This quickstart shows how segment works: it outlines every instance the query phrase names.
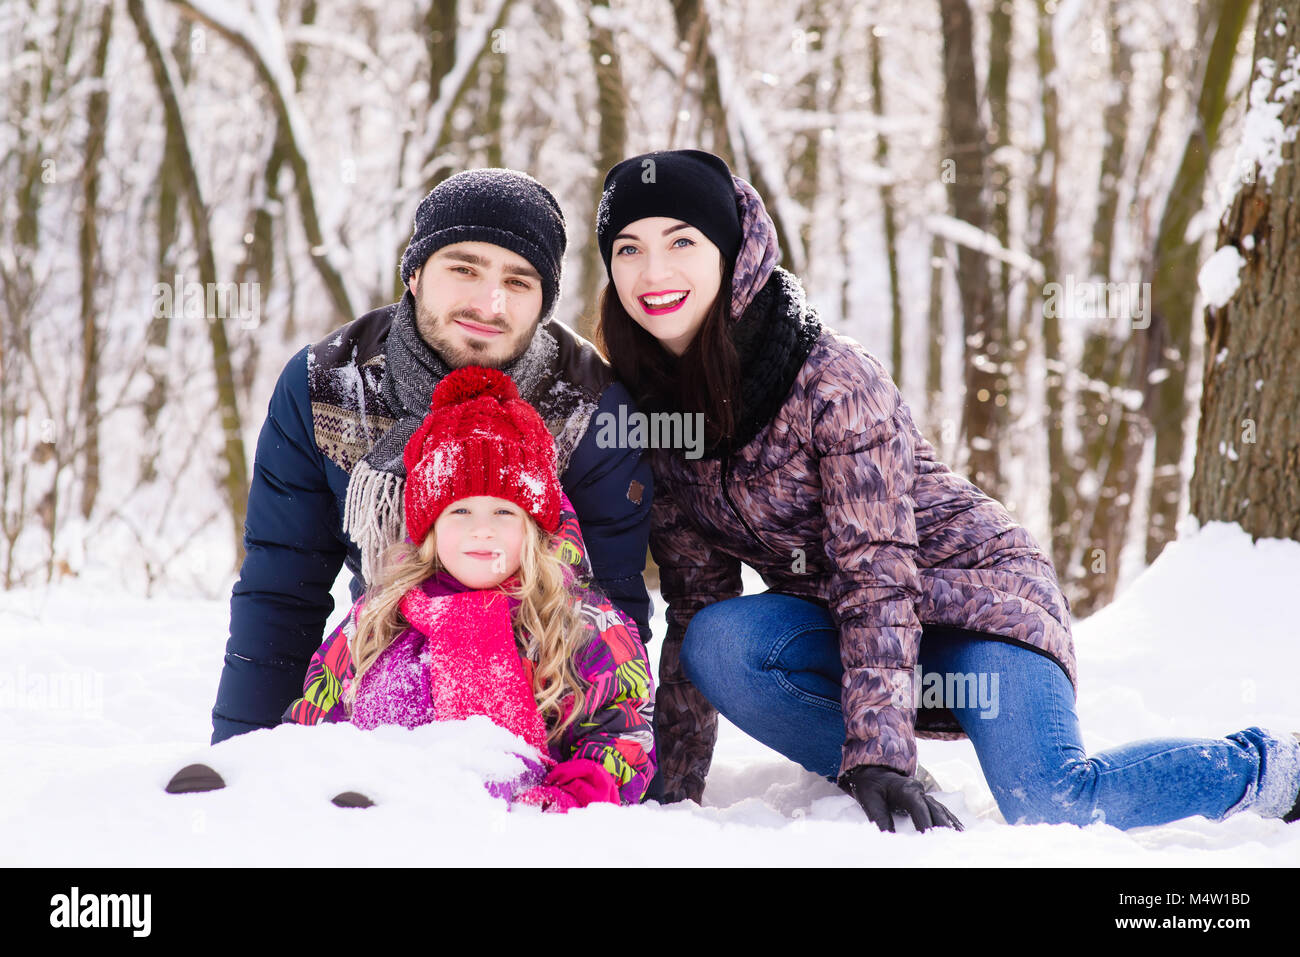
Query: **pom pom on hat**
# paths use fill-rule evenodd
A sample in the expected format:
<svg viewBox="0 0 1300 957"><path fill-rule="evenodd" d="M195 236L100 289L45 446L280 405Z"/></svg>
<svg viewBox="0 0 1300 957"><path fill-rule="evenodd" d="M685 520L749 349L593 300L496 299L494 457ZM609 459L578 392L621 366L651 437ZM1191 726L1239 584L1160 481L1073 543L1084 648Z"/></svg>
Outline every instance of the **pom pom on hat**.
<svg viewBox="0 0 1300 957"><path fill-rule="evenodd" d="M403 493L407 530L413 542L421 543L443 510L456 500L479 495L499 497L517 504L550 534L558 530L561 490L557 473L554 440L538 412L520 397L514 382L502 371L468 365L447 375L433 391L430 412L405 447L403 456L408 474Z"/></svg>
<svg viewBox="0 0 1300 957"><path fill-rule="evenodd" d="M431 411L447 406L465 402L480 396L484 396L502 401L519 400L520 396L514 382L501 370L474 366L467 366L446 376L433 391L431 402Z"/></svg>

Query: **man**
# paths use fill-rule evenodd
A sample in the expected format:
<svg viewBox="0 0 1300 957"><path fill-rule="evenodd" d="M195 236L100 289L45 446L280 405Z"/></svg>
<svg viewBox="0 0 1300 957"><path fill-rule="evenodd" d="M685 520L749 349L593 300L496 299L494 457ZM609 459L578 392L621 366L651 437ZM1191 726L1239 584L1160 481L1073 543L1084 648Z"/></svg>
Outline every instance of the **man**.
<svg viewBox="0 0 1300 957"><path fill-rule="evenodd" d="M555 438L561 482L579 517L596 583L648 640L649 598L642 578L649 531L652 482L650 469L636 448L599 448L594 416L634 411L630 397L592 345L550 318L557 298L566 239L563 216L555 198L533 178L507 169L465 171L441 183L421 202L400 272L407 290L399 302L370 312L293 356L278 380L259 439L245 527L246 556L232 597L230 635L213 717L212 743L278 722L289 703L300 695L308 660L320 644L333 604L329 592L343 563L353 574L352 595L358 598L381 550L402 535L403 448L428 411L433 388L451 369L470 364L501 368L539 411Z"/></svg>

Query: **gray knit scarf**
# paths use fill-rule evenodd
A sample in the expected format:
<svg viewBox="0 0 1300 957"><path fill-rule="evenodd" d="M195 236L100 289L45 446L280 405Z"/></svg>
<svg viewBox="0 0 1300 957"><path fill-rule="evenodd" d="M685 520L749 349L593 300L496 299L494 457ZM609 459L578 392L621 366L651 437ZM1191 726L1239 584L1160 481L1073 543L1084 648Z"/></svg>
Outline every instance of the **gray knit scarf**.
<svg viewBox="0 0 1300 957"><path fill-rule="evenodd" d="M406 471L403 459L404 448L428 414L434 388L452 369L418 334L413 295L407 290L397 307L386 342L386 367L379 391L397 421L352 470L346 496L342 529L357 543L361 554L363 580L369 585L383 550L404 537L404 515L403 496ZM522 398L536 406L547 372L554 367L559 345L543 323L538 327L525 353L501 368L513 380Z"/></svg>

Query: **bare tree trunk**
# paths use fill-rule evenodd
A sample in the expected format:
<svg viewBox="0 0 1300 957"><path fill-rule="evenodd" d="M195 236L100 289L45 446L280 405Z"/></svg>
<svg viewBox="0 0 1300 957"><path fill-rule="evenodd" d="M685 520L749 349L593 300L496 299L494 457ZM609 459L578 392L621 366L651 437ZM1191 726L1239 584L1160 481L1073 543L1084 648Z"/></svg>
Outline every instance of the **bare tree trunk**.
<svg viewBox="0 0 1300 957"><path fill-rule="evenodd" d="M834 171L838 200L834 214L837 222L837 253L841 266L841 278L839 286L839 311L841 328L852 328L850 293L850 282L852 274L852 251L850 239L852 219L848 208L849 182L845 173L846 161L851 152L846 149L847 136L836 136L834 143ZM838 46L832 69L832 90L829 102L842 108L846 98L845 90L844 47L842 43Z"/></svg>
<svg viewBox="0 0 1300 957"><path fill-rule="evenodd" d="M1077 534L1076 473L1068 454L1064 411L1066 367L1061 345L1060 310L1048 308L1043 286L1031 280L1025 320L1041 320L1044 360L1046 368L1045 395L1045 416L1049 474L1049 499L1050 549L1054 566L1062 577L1068 567L1071 547ZM1058 173L1060 158L1059 102L1055 76L1057 68L1053 38L1054 4L1040 1L1037 18L1037 61L1043 123L1043 143L1036 160L1031 202L1038 214L1038 233L1034 248L1034 256L1042 265L1045 279L1054 282L1059 279L1058 218Z"/></svg>
<svg viewBox="0 0 1300 957"><path fill-rule="evenodd" d="M430 0L424 19L424 37L429 60L428 91L429 106L433 106L438 100L442 80L455 66L458 40L458 0Z"/></svg>
<svg viewBox="0 0 1300 957"><path fill-rule="evenodd" d="M454 114L472 86L486 57L494 44L494 34L503 29L511 7L511 0L506 0L501 5L494 23L490 27L486 40L474 53L474 59L462 80L451 94L451 98L446 110L442 114L442 121L435 144L428 158L430 162L452 146L456 137L452 123ZM448 73L455 67L455 45L433 64L434 71L446 69ZM440 170L426 181L426 192L445 178L444 171ZM438 103L441 83L441 78L438 85L431 88L431 107ZM445 56L452 56L451 65L446 64ZM454 30L454 18L451 25Z"/></svg>
<svg viewBox="0 0 1300 957"><path fill-rule="evenodd" d="M1247 183L1242 184L1218 232L1218 245L1234 247L1244 260L1239 288L1226 305L1206 310L1205 374L1194 471L1190 486L1191 510L1201 520L1235 521L1253 537L1300 538L1300 381L1294 374L1294 357L1300 354L1300 319L1294 306L1300 296L1300 267L1295 258L1295 237L1300 235L1300 178L1296 168L1294 143L1282 143L1282 162L1271 182L1260 177L1258 166ZM1300 0L1262 0L1256 28L1253 82L1261 78L1260 60L1286 64L1300 17ZM1276 75L1268 99L1281 105L1280 123L1289 130L1300 124L1300 99L1292 89L1280 96Z"/></svg>
<svg viewBox="0 0 1300 957"><path fill-rule="evenodd" d="M987 256L963 244L958 251L958 285L962 303L965 344L963 430L968 451L968 470L974 483L995 499L1002 496L1002 479L999 458L1001 434L1001 409L1007 401L1006 379L996 372L1003 337L1000 320L994 315ZM954 216L984 233L988 231L989 215L985 199L987 137L979 112L972 42L972 16L967 0L940 0L944 57L944 111L952 166L946 175Z"/></svg>
<svg viewBox="0 0 1300 957"><path fill-rule="evenodd" d="M1103 367L1114 370L1095 391L1109 402L1109 411L1099 412L1098 423L1107 431L1092 434L1088 459L1098 458L1100 485L1090 519L1085 523L1083 573L1071 601L1078 615L1088 615L1113 599L1119 575L1119 556L1128 535L1140 461L1153 424L1164 425L1162 420L1153 420L1155 385L1173 354L1168 352L1168 324L1162 315L1172 309L1191 310L1196 284L1196 248L1184 241L1188 221L1201 206L1206 166L1203 145L1208 130L1217 132L1231 57L1244 20L1228 13L1239 0L1213 0L1224 11L1218 19L1213 46L1199 87L1198 126L1191 132L1153 244L1150 315L1139 320L1150 327L1134 329L1122 351L1099 340L1085 346L1085 368L1091 370ZM1180 435L1185 411L1180 398L1177 425ZM1177 361L1185 364L1185 348ZM1153 494L1160 477L1153 477Z"/></svg>
<svg viewBox="0 0 1300 957"><path fill-rule="evenodd" d="M597 133L596 175L592 179L589 201L590 214L587 222L595 223L601 196L605 172L625 157L628 131L628 103L614 34L607 28L598 24L597 18L589 18L589 49L596 81L599 122ZM590 339L596 323L596 305L599 288L606 277L604 266L594 235L589 235L582 251L582 278L578 332ZM592 0L591 8L601 7L608 11L607 0Z"/></svg>
<svg viewBox="0 0 1300 957"><path fill-rule="evenodd" d="M1010 122L1008 106L1008 87L1012 56L1011 51L1013 4L1010 0L994 0L989 19L989 58L987 94L991 117L990 132L995 155L990 161L989 171L992 188L992 216L994 232L1003 248L1010 249L1010 208L1011 172L1004 160L997 157L997 153L1010 146ZM997 300L996 307L1010 327L1010 265L1003 261L998 267Z"/></svg>
<svg viewBox="0 0 1300 957"><path fill-rule="evenodd" d="M259 76L275 111L277 121L286 134L284 142L288 154L287 158L294 175L295 190L305 235L312 251L311 259L335 309L337 322L349 321L355 317L343 280L326 251L326 244L319 224L314 189L303 150L308 144L298 142L290 117L292 106L284 100L287 93L276 81L271 68L246 36L222 22L211 18L204 8L194 6L185 0L173 0L179 10L186 16L208 25L247 55Z"/></svg>
<svg viewBox="0 0 1300 957"><path fill-rule="evenodd" d="M80 511L84 518L90 518L100 487L100 418L98 406L100 364L99 319L94 294L100 271L98 262L99 240L97 225L99 185L98 167L104 151L109 96L103 84L112 25L113 4L106 3L102 8L91 76L101 84L90 95L87 110L87 130L82 173L82 205L79 243L83 368L79 398L80 416L85 428L83 455L83 481Z"/></svg>
<svg viewBox="0 0 1300 957"><path fill-rule="evenodd" d="M500 38L511 7L511 0L502 0L493 20L479 42L468 50L460 49L455 0L432 0L426 22L429 29L430 73L429 106L431 116L442 110L435 140L425 159L424 168L427 172L418 190L420 196L427 194L452 172L457 164L440 162L440 157L453 148L455 136L452 118L474 84L484 59L494 47L500 48ZM443 89L446 80L456 72L463 56L473 57L452 90ZM394 269L394 296L399 299L404 292L404 288ZM404 237L396 251L395 261L399 261L406 244Z"/></svg>
<svg viewBox="0 0 1300 957"><path fill-rule="evenodd" d="M142 0L127 0L128 10L146 53L164 109L179 133L177 158L181 161L181 183L189 210L191 227L198 254L200 279L205 288L213 289L218 279L214 253L208 226L208 218L172 77ZM231 514L235 554L234 568L238 569L244 557L243 538L248 490L248 473L229 345L222 318L209 316L207 322L216 378L217 398L224 438L224 458L227 469L222 484Z"/></svg>
<svg viewBox="0 0 1300 957"><path fill-rule="evenodd" d="M39 221L45 187L61 188L57 165L64 162L58 147L67 131L60 125L69 113L62 102L80 76L72 67L74 46L81 33L85 2L55 4L50 31L40 22L51 14L33 4L16 19L25 37L22 62L7 64L11 74L4 90L14 90L10 115L25 120L18 125L16 141L0 160L7 165L13 155L17 173L17 209L12 236L4 235L0 264L0 285L3 295L0 317L0 451L3 496L0 500L5 540L5 587L27 581L28 570L14 568L16 543L35 517L46 535L45 581L52 580L57 564L56 539L62 512L60 485L65 472L81 455L70 425L78 412L73 397L58 394L65 383L47 381L41 370L50 368L51 356L36 357L33 331L49 274L48 267L38 266L40 245L46 240ZM29 465L48 465L51 473L43 494L30 489ZM15 494L16 510L9 511L9 494ZM24 12L32 17L33 27L25 27Z"/></svg>
<svg viewBox="0 0 1300 957"><path fill-rule="evenodd" d="M164 110L165 143L156 178L158 189L156 281L163 286L172 283L177 272L176 248L180 238L178 207L184 187L180 180L179 139L182 133L174 125L174 118ZM162 440L157 427L159 417L167 401L168 374L165 350L170 332L171 314L165 310L156 310L149 323L146 333L145 371L151 383L142 405L145 447L141 457L139 484L148 484L157 477L157 462ZM178 81L184 83L188 74L190 46L188 25L182 22L172 46L178 69Z"/></svg>
<svg viewBox="0 0 1300 957"><path fill-rule="evenodd" d="M287 134L284 125L277 120L275 138L260 180L261 194L251 213L251 222L248 231L252 238L247 258L240 270L239 280L244 282L251 273L261 285L261 301L266 302L273 280L275 257L274 233L276 218L275 212L281 205L279 186L280 175L288 156ZM292 57L291 66L296 89L300 89L307 62L305 53L301 49ZM317 0L305 0L302 10L300 23L305 26L314 24L317 12ZM292 338L293 329L285 329L286 338Z"/></svg>
<svg viewBox="0 0 1300 957"><path fill-rule="evenodd" d="M1138 463L1147 433L1139 412L1125 404L1125 396L1138 381L1134 368L1136 347L1132 335L1122 336L1110 322L1100 321L1087 330L1080 363L1082 386L1076 393L1081 462L1077 475L1091 478L1095 491L1090 501L1080 501L1082 535L1073 550L1065 584L1074 612L1084 618L1113 598L1118 576L1122 536L1108 536L1105 530L1118 520L1126 528ZM1150 197L1145 189L1170 97L1173 58L1169 44L1163 48L1154 116L1138 160L1130 219L1135 220L1142 236L1150 237L1149 220ZM1110 279L1115 268L1112 249L1116 222L1106 228L1099 213L1095 228L1091 271L1094 277ZM1127 138L1127 105L1121 129L1119 104L1112 104L1104 117L1108 134L1107 155L1103 160L1102 183L1121 161L1116 136ZM1132 68L1116 31L1112 31L1112 83L1120 83L1124 69ZM1119 94L1126 103L1127 90Z"/></svg>
<svg viewBox="0 0 1300 957"><path fill-rule="evenodd" d="M1152 323L1144 366L1148 382L1154 383L1145 412L1155 428L1155 461L1150 497L1146 553L1147 561L1151 563L1174 536L1183 486L1183 459L1188 406L1185 393L1195 297L1199 244L1184 240L1191 217L1201 210L1207 169L1226 104L1226 88L1235 58L1236 47L1251 5L1251 0L1218 0L1217 21L1197 108L1198 123L1190 135L1161 221L1152 268Z"/></svg>
<svg viewBox="0 0 1300 957"><path fill-rule="evenodd" d="M1169 44L1162 47L1161 74L1157 92L1157 99L1154 118L1143 147L1136 175L1136 193L1140 193L1142 186L1146 183L1151 164L1156 154L1164 119L1172 90L1173 64L1173 56Z"/></svg>
<svg viewBox="0 0 1300 957"><path fill-rule="evenodd" d="M903 320L897 246L897 228L895 204L892 186L887 178L880 185L880 195L883 214L891 306L891 371L896 384L901 388L903 383ZM883 122L886 114L883 88L881 43L875 30L870 30L868 39L871 76L873 114ZM882 130L877 131L875 162L883 171L888 169L889 155L887 138Z"/></svg>
<svg viewBox="0 0 1300 957"><path fill-rule="evenodd" d="M937 234L932 237L930 260L930 285L927 323L928 335L927 376L926 380L927 414L933 434L932 438L937 448L944 441L942 425L943 415L943 373L942 364L945 339L944 320L945 313L944 290L944 242ZM943 454L947 454L949 450L943 449Z"/></svg>
<svg viewBox="0 0 1300 957"><path fill-rule="evenodd" d="M804 249L808 249L812 239L816 205L820 190L821 161L820 142L821 126L797 130L793 135L792 158L788 168L789 187L791 196L807 213L799 227L800 241ZM798 85L799 108L809 114L817 114L824 99L819 91L820 75L815 68L816 57L823 48L826 29L823 12L823 0L812 0L811 5L801 12L797 37L806 61L813 61L813 66L806 69ZM811 277L804 276L806 283Z"/></svg>
<svg viewBox="0 0 1300 957"><path fill-rule="evenodd" d="M503 109L507 90L507 78L508 56L506 49L501 49L488 58L485 67L489 75L487 102L484 118L485 135L487 140L486 157L487 166L498 169L504 165L503 154L503 145L504 133L502 126Z"/></svg>
<svg viewBox="0 0 1300 957"><path fill-rule="evenodd" d="M774 224L781 253L781 266L795 272L802 262L802 244L795 224L789 221L779 203L775 202L783 185L768 180L768 176L754 151L754 145L746 141L743 129L733 136L727 121L731 108L725 97L717 59L713 51L712 27L702 0L670 0L680 42L686 45L688 51L682 77L684 84L696 70L701 76L700 111L703 123L699 139L707 148L724 159L737 174L748 178L759 195L763 197ZM729 78L733 85L741 83L740 75Z"/></svg>
<svg viewBox="0 0 1300 957"><path fill-rule="evenodd" d="M737 168L737 158L729 131L725 110L722 103L716 64L711 51L709 18L701 0L670 0L679 42L686 44L688 50L684 78L687 82L692 75L698 73L700 80L700 141L703 147L724 159L733 169Z"/></svg>
<svg viewBox="0 0 1300 957"><path fill-rule="evenodd" d="M1107 10L1111 86L1108 92L1109 100L1102 116L1106 140L1099 174L1098 209L1094 222L1090 261L1090 271L1093 277L1108 278L1110 274L1116 219L1128 132L1129 102L1128 90L1132 77L1132 51L1124 42L1118 18L1118 0L1110 0Z"/></svg>

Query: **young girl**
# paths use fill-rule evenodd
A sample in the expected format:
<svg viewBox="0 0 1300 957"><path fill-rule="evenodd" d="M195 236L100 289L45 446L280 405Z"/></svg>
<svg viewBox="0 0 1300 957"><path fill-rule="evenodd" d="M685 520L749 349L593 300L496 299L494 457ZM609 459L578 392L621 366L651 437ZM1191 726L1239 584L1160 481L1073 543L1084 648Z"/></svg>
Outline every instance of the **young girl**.
<svg viewBox="0 0 1300 957"><path fill-rule="evenodd" d="M365 729L388 723L410 727L484 714L533 746L520 780L487 786L494 795L558 813L595 802L638 803L654 773L652 684L643 644L610 602L587 584L591 576L575 517L557 478L554 442L540 417L500 370L466 366L449 374L433 392L430 413L406 446L405 522L409 538L390 547L366 593L313 657L305 679L304 695L288 707L282 720L302 724L349 720Z"/></svg>

